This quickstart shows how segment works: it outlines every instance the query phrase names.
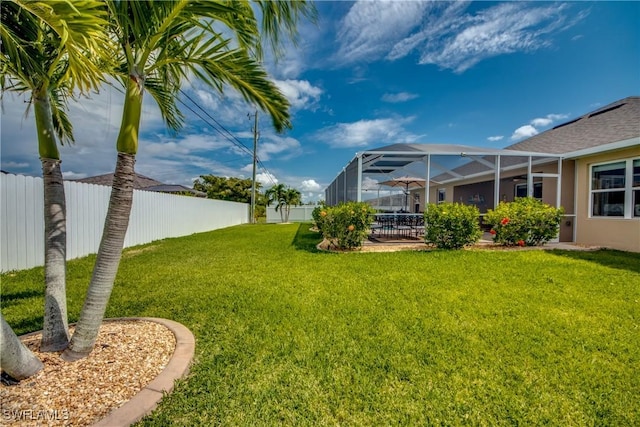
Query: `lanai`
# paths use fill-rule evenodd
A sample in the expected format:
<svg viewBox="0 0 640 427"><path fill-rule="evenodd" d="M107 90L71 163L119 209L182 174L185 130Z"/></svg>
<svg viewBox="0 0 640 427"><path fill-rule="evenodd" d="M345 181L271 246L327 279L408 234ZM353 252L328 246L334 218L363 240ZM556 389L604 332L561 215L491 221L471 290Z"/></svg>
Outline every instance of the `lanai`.
<svg viewBox="0 0 640 427"><path fill-rule="evenodd" d="M433 195L435 189L454 189L459 186L493 182L490 208L494 207L503 199L501 189L506 179L519 180L526 184L527 195L534 196L534 182L538 180L555 181L555 187L550 194L554 195L552 205L561 206L562 170L562 155L558 154L499 149L491 149L459 145L431 144L395 144L360 152L347 164L325 191L325 200L330 206L345 201L362 201L364 193L379 182L405 175L420 176L427 180L424 190L424 205L430 202L435 202ZM446 198L454 202L453 193Z"/></svg>

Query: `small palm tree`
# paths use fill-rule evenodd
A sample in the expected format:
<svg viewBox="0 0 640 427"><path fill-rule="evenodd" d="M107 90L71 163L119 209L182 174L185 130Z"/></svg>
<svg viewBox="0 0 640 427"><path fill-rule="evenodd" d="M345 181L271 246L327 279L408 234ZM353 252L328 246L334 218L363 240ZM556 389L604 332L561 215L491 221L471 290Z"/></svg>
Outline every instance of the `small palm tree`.
<svg viewBox="0 0 640 427"><path fill-rule="evenodd" d="M281 222L285 222L284 215L284 207L286 204L285 198L286 188L284 184L277 184L265 191L265 195L267 199L267 207L275 203L275 211L280 213Z"/></svg>
<svg viewBox="0 0 640 427"><path fill-rule="evenodd" d="M255 104L270 115L275 129L281 131L290 126L289 115L289 102L270 79L260 63L263 47L260 28L250 1L216 2L205 0L128 1L106 0L111 22L108 30L118 42L119 51L114 53L119 64L115 74L125 87L125 100L120 132L117 139L118 154L105 226L88 292L71 343L63 355L64 360L75 360L86 356L91 352L103 318L118 268L132 204L134 171L143 96L146 91L154 98L168 127L175 130L181 127L183 119L176 102L183 79L193 76L221 93L228 88L236 90L249 102ZM262 12L262 34L276 47L283 31L294 37L298 15L313 16L315 9L305 1L265 1L254 2Z"/></svg>
<svg viewBox="0 0 640 427"><path fill-rule="evenodd" d="M267 207L274 203L276 212L280 212L281 222L288 222L290 213L291 206L300 204L302 195L297 189L290 188L282 184L276 184L265 192L265 195L267 199Z"/></svg>
<svg viewBox="0 0 640 427"><path fill-rule="evenodd" d="M66 213L64 187L56 138L61 144L73 142L72 126L67 116L67 99L73 95L74 88L83 93L100 86L101 73L95 60L100 40L104 41L104 30L106 14L101 1L85 1L81 2L61 1L51 2L20 0L2 1L0 35L2 44L0 85L3 92L10 91L29 94L30 101L28 109L33 106L36 124L39 153L42 165L44 185L45 251L45 311L41 350L46 351L57 351L66 348L69 338L67 320L66 291Z"/></svg>
<svg viewBox="0 0 640 427"><path fill-rule="evenodd" d="M301 192L296 189L292 188L288 188L285 192L284 197L286 213L285 218L285 222L289 222L289 218L291 206L296 206L300 204L302 197Z"/></svg>

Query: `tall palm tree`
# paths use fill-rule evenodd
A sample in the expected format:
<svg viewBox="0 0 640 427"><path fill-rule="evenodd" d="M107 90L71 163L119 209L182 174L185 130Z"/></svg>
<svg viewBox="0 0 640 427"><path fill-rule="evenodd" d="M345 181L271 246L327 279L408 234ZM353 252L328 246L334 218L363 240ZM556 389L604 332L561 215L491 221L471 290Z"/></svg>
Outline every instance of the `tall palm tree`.
<svg viewBox="0 0 640 427"><path fill-rule="evenodd" d="M37 132L39 153L42 165L44 186L45 254L45 312L41 351L57 351L66 348L69 340L66 299L66 212L64 188L56 137L61 144L73 142L72 126L67 116L67 101L76 89L82 93L99 87L101 73L94 59L104 35L103 29L106 22L106 11L100 1L73 2L69 0L52 2L22 0L2 1L0 35L2 43L0 84L2 92L11 91L30 94L29 108L33 106Z"/></svg>
<svg viewBox="0 0 640 427"><path fill-rule="evenodd" d="M62 357L70 361L85 357L92 351L110 297L120 260L132 203L134 170L143 95L147 91L156 100L167 127L176 130L182 126L183 118L176 104L182 79L193 76L221 93L228 87L236 90L249 102L255 104L271 116L274 127L280 131L290 126L287 100L270 79L260 63L263 47L259 24L250 1L216 2L207 0L128 1L108 0L106 4L109 11L111 24L109 30L120 46L117 58L120 65L117 76L125 87L125 100L120 132L117 139L117 159L108 211L102 238L87 295L71 342ZM294 37L298 15L312 16L315 10L309 3L302 1L272 1L255 2L262 12L262 33L275 46L280 40L283 32Z"/></svg>

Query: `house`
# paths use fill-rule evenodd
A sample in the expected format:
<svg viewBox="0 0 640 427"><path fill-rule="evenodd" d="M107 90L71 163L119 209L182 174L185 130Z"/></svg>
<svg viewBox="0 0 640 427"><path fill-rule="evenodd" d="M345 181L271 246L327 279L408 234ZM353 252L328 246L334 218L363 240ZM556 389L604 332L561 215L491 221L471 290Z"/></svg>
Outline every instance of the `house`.
<svg viewBox="0 0 640 427"><path fill-rule="evenodd" d="M193 189L185 186L174 184L166 184L151 178L136 173L136 176L134 180L134 189L145 191L158 192L174 194L190 194L199 197L206 197L205 193ZM100 185L111 186L113 181L113 173L84 178L73 180L79 182Z"/></svg>
<svg viewBox="0 0 640 427"><path fill-rule="evenodd" d="M358 153L326 190L326 200L329 205L348 200L362 200L362 181L367 177L381 181L402 174L429 176L425 189L412 189L410 199L415 211L422 211L427 202L453 201L476 205L482 213L495 207L501 201L512 201L515 197L532 196L554 206L562 206L565 211L558 240L578 244L595 245L640 253L640 97L635 96L622 99L501 150L442 144L396 144Z"/></svg>

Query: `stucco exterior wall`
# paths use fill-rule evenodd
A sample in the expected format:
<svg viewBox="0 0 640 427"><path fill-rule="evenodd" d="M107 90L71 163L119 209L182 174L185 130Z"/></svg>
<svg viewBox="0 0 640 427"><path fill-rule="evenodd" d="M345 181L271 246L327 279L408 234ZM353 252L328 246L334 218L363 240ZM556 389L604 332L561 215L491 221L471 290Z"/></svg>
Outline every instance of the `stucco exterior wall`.
<svg viewBox="0 0 640 427"><path fill-rule="evenodd" d="M581 158L576 160L576 234L576 244L593 245L634 252L640 252L640 217L627 219L616 217L589 217L590 180L589 171L590 165L597 163L636 158L640 156L640 146L623 150Z"/></svg>

